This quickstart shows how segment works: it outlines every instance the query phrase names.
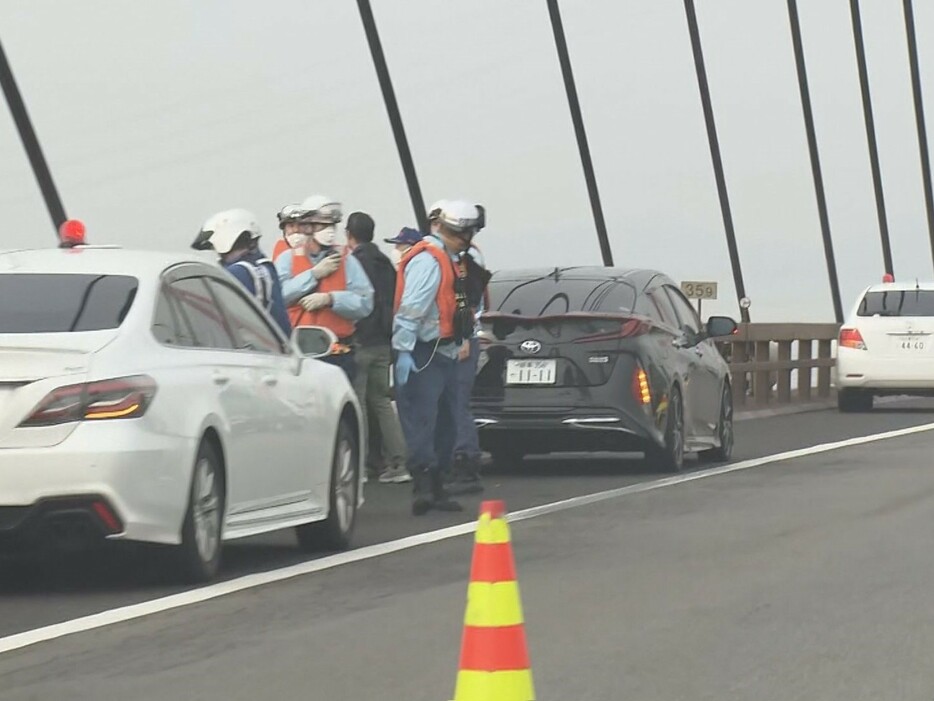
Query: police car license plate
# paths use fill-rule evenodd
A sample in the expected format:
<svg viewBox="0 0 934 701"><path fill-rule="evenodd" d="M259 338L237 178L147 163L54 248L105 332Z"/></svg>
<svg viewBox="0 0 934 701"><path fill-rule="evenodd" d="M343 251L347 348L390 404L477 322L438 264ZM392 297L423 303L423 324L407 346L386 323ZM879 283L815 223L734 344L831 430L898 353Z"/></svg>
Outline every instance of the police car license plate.
<svg viewBox="0 0 934 701"><path fill-rule="evenodd" d="M924 353L928 348L930 343L926 335L901 335L894 338L894 343L895 349L902 352L913 353Z"/></svg>
<svg viewBox="0 0 934 701"><path fill-rule="evenodd" d="M510 385L541 384L556 384L556 360L524 360L507 360L506 383Z"/></svg>

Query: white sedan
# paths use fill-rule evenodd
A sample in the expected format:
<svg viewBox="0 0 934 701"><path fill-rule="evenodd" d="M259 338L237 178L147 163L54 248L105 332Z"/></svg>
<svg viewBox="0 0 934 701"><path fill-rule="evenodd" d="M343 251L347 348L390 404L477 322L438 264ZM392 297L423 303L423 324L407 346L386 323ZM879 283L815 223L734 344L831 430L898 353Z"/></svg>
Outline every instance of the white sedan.
<svg viewBox="0 0 934 701"><path fill-rule="evenodd" d="M302 548L347 548L362 495L362 434L359 403L342 370L314 358L328 354L330 332L312 327L301 328L297 343L289 340L225 270L182 255L88 247L0 253L0 544L13 545L84 536L173 545L184 577L194 581L213 578L218 568L222 542L294 526ZM317 353L305 357L299 346L318 345Z"/></svg>
<svg viewBox="0 0 934 701"><path fill-rule="evenodd" d="M874 395L909 395L934 396L934 283L903 283L885 282L865 289L839 333L837 356L838 407L843 412L868 411L872 409Z"/></svg>

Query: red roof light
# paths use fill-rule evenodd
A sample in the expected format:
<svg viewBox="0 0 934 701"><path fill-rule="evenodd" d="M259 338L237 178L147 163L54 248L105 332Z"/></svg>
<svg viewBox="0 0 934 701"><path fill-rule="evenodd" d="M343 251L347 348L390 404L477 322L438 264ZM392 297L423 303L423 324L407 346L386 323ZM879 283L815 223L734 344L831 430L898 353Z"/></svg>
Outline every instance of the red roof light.
<svg viewBox="0 0 934 701"><path fill-rule="evenodd" d="M882 282L885 283L893 283L894 281L894 275L890 273L886 273L883 277Z"/></svg>
<svg viewBox="0 0 934 701"><path fill-rule="evenodd" d="M67 220L59 227L59 234L62 246L66 247L70 247L86 243L85 242L86 228L82 221L76 220Z"/></svg>

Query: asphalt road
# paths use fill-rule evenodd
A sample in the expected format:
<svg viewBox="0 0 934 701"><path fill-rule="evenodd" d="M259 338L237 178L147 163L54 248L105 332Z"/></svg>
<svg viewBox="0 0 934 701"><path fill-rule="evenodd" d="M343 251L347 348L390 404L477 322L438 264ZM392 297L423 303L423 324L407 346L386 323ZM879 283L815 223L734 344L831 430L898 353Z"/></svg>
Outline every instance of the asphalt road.
<svg viewBox="0 0 934 701"><path fill-rule="evenodd" d="M930 699L934 672L926 663L934 646L934 601L929 594L934 567L928 536L934 484L930 461L932 433L921 433L676 485L513 524L513 534L538 697L588 699L863 699ZM452 698L472 541L459 537L0 655L0 699L237 699ZM45 567L3 561L0 573L0 636L178 591L146 559L127 555L76 565ZM488 475L486 498L505 498L510 511L661 477L640 459L535 459L510 472ZM742 422L737 427L736 461L934 421L931 403L916 403L851 417L824 412ZM477 499L465 500L465 514L414 519L407 513L408 487L368 485L368 501L357 538L361 546L474 519ZM282 534L229 547L225 578L300 561L290 536Z"/></svg>

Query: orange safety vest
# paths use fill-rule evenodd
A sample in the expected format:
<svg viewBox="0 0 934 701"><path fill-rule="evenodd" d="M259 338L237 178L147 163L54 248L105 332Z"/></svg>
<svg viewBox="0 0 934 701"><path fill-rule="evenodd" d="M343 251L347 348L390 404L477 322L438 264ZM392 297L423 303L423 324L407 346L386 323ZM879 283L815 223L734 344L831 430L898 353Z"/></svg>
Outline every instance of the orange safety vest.
<svg viewBox="0 0 934 701"><path fill-rule="evenodd" d="M423 240L416 244L405 253L401 259L397 278L395 296L395 311L398 312L404 291L404 271L406 266L415 256L424 251L430 253L438 263L441 273L441 280L436 295L436 302L440 313L439 328L441 339L452 339L454 335L454 320L456 305L454 265L446 251L433 245L427 241Z"/></svg>
<svg viewBox="0 0 934 701"><path fill-rule="evenodd" d="M353 335L355 328L354 322L339 315L329 308L308 312L298 302L288 307L287 311L293 328L302 325L309 325L322 326L331 330L337 335L338 339L346 339ZM347 290L346 275L346 252L342 256L341 264L336 272L318 282L315 292L328 293ZM293 252L292 263L292 276L294 277L307 271L313 267L312 263L307 256L300 253Z"/></svg>
<svg viewBox="0 0 934 701"><path fill-rule="evenodd" d="M284 252L291 249L287 242L283 237L276 241L273 251L272 258L273 262Z"/></svg>

